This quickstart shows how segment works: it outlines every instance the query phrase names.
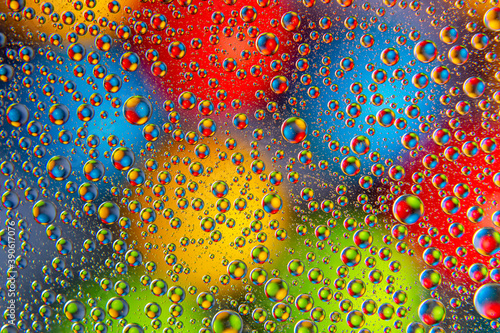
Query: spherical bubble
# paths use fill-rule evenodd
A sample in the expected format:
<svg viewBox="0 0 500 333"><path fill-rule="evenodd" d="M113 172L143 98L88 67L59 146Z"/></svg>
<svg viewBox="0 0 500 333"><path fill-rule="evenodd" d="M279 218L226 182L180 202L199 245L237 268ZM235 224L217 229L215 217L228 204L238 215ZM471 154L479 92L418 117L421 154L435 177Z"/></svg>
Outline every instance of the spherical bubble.
<svg viewBox="0 0 500 333"><path fill-rule="evenodd" d="M484 81L481 78L477 77L469 77L463 84L463 90L466 95L471 98L478 98L482 96L485 91L486 85Z"/></svg>
<svg viewBox="0 0 500 333"><path fill-rule="evenodd" d="M192 175L196 177L197 177L203 174L204 170L204 169L203 165L199 162L192 162L189 166L189 170Z"/></svg>
<svg viewBox="0 0 500 333"><path fill-rule="evenodd" d="M185 110L189 110L194 108L196 104L196 96L191 92L187 91L183 91L179 96L178 99L178 103L181 108Z"/></svg>
<svg viewBox="0 0 500 333"><path fill-rule="evenodd" d="M432 154L428 154L422 158L422 165L427 169L432 169L436 168L439 164L439 159L436 155Z"/></svg>
<svg viewBox="0 0 500 333"><path fill-rule="evenodd" d="M214 333L243 333L243 321L239 314L231 310L222 310L217 313L213 318L211 324L212 329Z"/></svg>
<svg viewBox="0 0 500 333"><path fill-rule="evenodd" d="M346 113L352 118L356 118L360 116L361 114L361 107L359 104L355 103L350 103L350 104L346 106Z"/></svg>
<svg viewBox="0 0 500 333"><path fill-rule="evenodd" d="M294 144L302 142L306 137L308 133L308 127L306 122L301 118L295 117L291 117L284 121L281 127L281 131L283 138L289 142Z"/></svg>
<svg viewBox="0 0 500 333"><path fill-rule="evenodd" d="M289 87L289 83L288 79L285 76L279 75L273 78L270 83L270 86L274 93L278 94L282 94L286 92L287 91Z"/></svg>
<svg viewBox="0 0 500 333"><path fill-rule="evenodd" d="M391 230L391 233L394 238L398 240L402 240L405 239L408 234L408 228L404 225L400 224L395 224Z"/></svg>
<svg viewBox="0 0 500 333"><path fill-rule="evenodd" d="M500 227L500 211L496 211L492 213L491 219L494 225L498 227Z"/></svg>
<svg viewBox="0 0 500 333"><path fill-rule="evenodd" d="M279 322L284 322L290 317L291 313L291 309L289 305L285 303L278 303L273 306L272 310L272 314L275 319Z"/></svg>
<svg viewBox="0 0 500 333"><path fill-rule="evenodd" d="M8 191L4 192L1 198L2 202L2 205L7 209L14 209L18 207L20 200L20 199L18 194L12 191Z"/></svg>
<svg viewBox="0 0 500 333"><path fill-rule="evenodd" d="M118 297L114 297L110 299L109 299L106 305L107 312L110 317L116 320L117 319L121 319L127 316L129 311L129 306L127 302L127 301L122 298Z"/></svg>
<svg viewBox="0 0 500 333"><path fill-rule="evenodd" d="M440 32L440 37L441 41L449 45L454 43L458 40L459 34L457 29L453 26L448 26L443 28Z"/></svg>
<svg viewBox="0 0 500 333"><path fill-rule="evenodd" d="M123 170L125 171L130 169L133 165L135 161L135 157L134 152L130 149L126 147L117 147L113 152L111 156L111 160L114 167L118 170Z"/></svg>
<svg viewBox="0 0 500 333"><path fill-rule="evenodd" d="M197 297L196 301L197 301L198 306L203 310L207 310L211 309L214 305L215 304L215 300L214 296L210 293L205 292L201 292Z"/></svg>
<svg viewBox="0 0 500 333"><path fill-rule="evenodd" d="M83 173L87 180L95 182L101 180L104 175L105 169L103 163L98 160L90 160L85 163L85 164L83 168Z"/></svg>
<svg viewBox="0 0 500 333"><path fill-rule="evenodd" d="M412 78L412 83L416 88L420 89L424 89L428 85L429 81L427 74L423 73L416 73Z"/></svg>
<svg viewBox="0 0 500 333"><path fill-rule="evenodd" d="M227 270L229 275L232 279L239 280L245 277L247 273L247 267L245 263L243 261L239 260L234 260L228 265Z"/></svg>
<svg viewBox="0 0 500 333"><path fill-rule="evenodd" d="M416 119L420 114L420 108L416 105L410 105L405 108L405 113L408 118L412 119Z"/></svg>
<svg viewBox="0 0 500 333"><path fill-rule="evenodd" d="M208 100L203 100L198 103L198 111L203 115L208 116L208 115L212 114L215 108L212 102Z"/></svg>
<svg viewBox="0 0 500 333"><path fill-rule="evenodd" d="M143 259L142 255L139 251L135 250L130 250L126 252L125 257L125 262L131 267L136 267L142 264ZM162 285L162 280L155 280L151 283L157 281L155 287L157 287L157 289L152 288L151 292L157 296L162 296L160 295L156 294L161 288L161 292L163 296L166 286Z"/></svg>
<svg viewBox="0 0 500 333"><path fill-rule="evenodd" d="M446 148L444 154L445 158L449 161L453 161L457 160L460 155L460 150L456 147L453 146Z"/></svg>
<svg viewBox="0 0 500 333"><path fill-rule="evenodd" d="M345 57L340 60L340 64L341 68L345 71L350 71L354 68L355 64L354 60L352 58L348 57Z"/></svg>
<svg viewBox="0 0 500 333"><path fill-rule="evenodd" d="M344 248L341 253L341 259L344 264L349 267L353 267L358 265L361 260L361 254L359 250L355 247L354 246L350 246Z"/></svg>
<svg viewBox="0 0 500 333"><path fill-rule="evenodd" d="M14 171L14 166L12 162L8 161L3 161L0 165L0 172L5 176L10 176Z"/></svg>
<svg viewBox="0 0 500 333"><path fill-rule="evenodd" d="M423 203L417 196L411 195L403 195L396 199L393 205L393 214L396 219L402 223L409 225L416 223L424 213L424 208Z"/></svg>
<svg viewBox="0 0 500 333"><path fill-rule="evenodd" d="M54 156L47 162L46 169L49 177L55 180L60 181L67 179L71 173L72 169L72 166L70 162L66 157L62 156Z"/></svg>
<svg viewBox="0 0 500 333"><path fill-rule="evenodd" d="M328 239L330 235L330 229L325 225L318 225L315 229L315 236L321 241Z"/></svg>
<svg viewBox="0 0 500 333"><path fill-rule="evenodd" d="M479 263L474 263L469 267L468 274L471 279L472 280L476 282L481 283L485 281L488 277L489 276L489 272L487 266L483 264Z"/></svg>
<svg viewBox="0 0 500 333"><path fill-rule="evenodd" d="M437 84L442 85L447 84L451 77L451 73L447 66L438 66L433 69L431 73L431 77L433 81Z"/></svg>
<svg viewBox="0 0 500 333"><path fill-rule="evenodd" d="M386 49L382 51L380 58L383 63L388 66L392 66L398 63L399 59L399 54L397 50L393 48L386 48Z"/></svg>
<svg viewBox="0 0 500 333"><path fill-rule="evenodd" d="M38 190L37 190L33 188L28 187L25 191L24 195L27 201L32 202L38 198Z"/></svg>
<svg viewBox="0 0 500 333"><path fill-rule="evenodd" d="M428 290L432 290L436 289L440 284L441 286L442 277L440 273L436 270L432 269L427 269L422 271L419 278L421 284L424 288Z"/></svg>
<svg viewBox="0 0 500 333"><path fill-rule="evenodd" d="M131 168L127 173L127 179L130 184L134 186L139 186L143 184L146 179L146 174L141 169L137 168Z"/></svg>
<svg viewBox="0 0 500 333"><path fill-rule="evenodd" d="M255 246L251 251L251 257L253 261L254 262L258 264L263 264L267 262L270 256L270 253L266 246L260 245Z"/></svg>
<svg viewBox="0 0 500 333"><path fill-rule="evenodd" d="M318 333L318 329L315 323L309 320L301 320L297 322L294 328L294 333Z"/></svg>
<svg viewBox="0 0 500 333"><path fill-rule="evenodd" d="M129 323L123 328L122 333L144 333L144 330L142 326L138 324L134 323Z"/></svg>
<svg viewBox="0 0 500 333"><path fill-rule="evenodd" d="M214 230L216 224L213 218L209 217L206 217L202 219L200 223L201 229L205 232L210 232Z"/></svg>
<svg viewBox="0 0 500 333"><path fill-rule="evenodd" d="M297 30L300 26L301 22L301 17L295 12L290 11L284 14L283 15L281 19L281 24L283 28L287 31L293 31Z"/></svg>
<svg viewBox="0 0 500 333"><path fill-rule="evenodd" d="M32 206L32 211L33 217L38 224L46 225L52 223L57 215L57 211L56 207L52 202L44 200L40 200Z"/></svg>
<svg viewBox="0 0 500 333"><path fill-rule="evenodd" d="M229 188L227 184L223 181L216 181L211 185L211 189L212 193L215 197L220 198L224 197L228 194L229 190Z"/></svg>
<svg viewBox="0 0 500 333"><path fill-rule="evenodd" d="M407 326L406 331L406 333L425 333L426 331L424 325L418 322L412 322Z"/></svg>
<svg viewBox="0 0 500 333"><path fill-rule="evenodd" d="M112 234L110 230L104 228L100 228L96 234L96 239L99 243L100 244L105 245L111 243L112 239Z"/></svg>
<svg viewBox="0 0 500 333"><path fill-rule="evenodd" d="M290 260L287 266L287 268L290 274L294 276L300 276L304 271L305 267L303 263L299 260L297 259L294 259Z"/></svg>
<svg viewBox="0 0 500 333"><path fill-rule="evenodd" d="M498 172L493 175L492 179L494 183L497 187L500 187L500 172Z"/></svg>
<svg viewBox="0 0 500 333"><path fill-rule="evenodd" d="M17 327L13 324L11 324L7 323L0 327L0 332L3 333L18 333L19 331Z"/></svg>
<svg viewBox="0 0 500 333"><path fill-rule="evenodd" d="M379 316L382 320L389 320L393 318L395 310L394 309L393 305L389 303L384 303L382 304L381 304L377 311Z"/></svg>
<svg viewBox="0 0 500 333"><path fill-rule="evenodd" d="M401 142L404 147L409 150L412 150L417 148L419 144L419 137L416 133L412 132L408 133L405 133L401 138Z"/></svg>
<svg viewBox="0 0 500 333"><path fill-rule="evenodd" d="M497 143L495 138L487 137L482 140L481 139L480 146L482 151L486 153L491 153L495 151L497 147Z"/></svg>
<svg viewBox="0 0 500 333"><path fill-rule="evenodd" d="M499 31L500 29L500 8L498 7L493 7L486 12L483 17L483 21L486 27L489 29L493 31Z"/></svg>
<svg viewBox="0 0 500 333"><path fill-rule="evenodd" d="M393 125L395 121L395 114L393 110L387 108L383 108L385 109L380 110L376 113L376 117L377 123L383 127L389 127Z"/></svg>
<svg viewBox="0 0 500 333"><path fill-rule="evenodd" d="M450 49L448 53L448 58L453 64L457 65L461 65L465 64L468 60L469 56L469 53L466 47L462 45L458 45L451 48Z"/></svg>
<svg viewBox="0 0 500 333"><path fill-rule="evenodd" d="M7 0L6 3L8 9L14 12L18 12L22 11L25 7L26 5L26 1L24 0Z"/></svg>
<svg viewBox="0 0 500 333"><path fill-rule="evenodd" d="M268 194L263 198L261 203L263 208L267 213L271 214L275 214L279 212L282 209L283 205L283 201L281 197L277 194L270 194L272 193Z"/></svg>
<svg viewBox="0 0 500 333"><path fill-rule="evenodd" d="M181 59L185 56L186 52L186 47L183 43L178 41L175 41L170 43L167 50L168 50L168 54L174 59Z"/></svg>
<svg viewBox="0 0 500 333"><path fill-rule="evenodd" d="M185 136L185 138L186 142L192 145L198 143L199 139L199 135L196 133L192 131L188 131ZM159 135L159 132L158 133Z"/></svg>
<svg viewBox="0 0 500 333"><path fill-rule="evenodd" d="M422 255L422 257L425 263L430 266L437 266L440 262L441 264L443 254L440 250L434 247L430 247L426 248Z"/></svg>
<svg viewBox="0 0 500 333"><path fill-rule="evenodd" d="M249 122L248 119L247 115L243 113L237 113L233 118L233 123L234 127L241 130L246 128L247 127Z"/></svg>
<svg viewBox="0 0 500 333"><path fill-rule="evenodd" d="M271 184L276 186L280 185L283 179L283 177L282 173L277 171L274 171L269 174L268 179Z"/></svg>
<svg viewBox="0 0 500 333"><path fill-rule="evenodd" d="M489 44L490 46L490 38L485 34L476 34L471 38L470 43L474 49L475 48L477 50L483 50L488 47Z"/></svg>
<svg viewBox="0 0 500 333"><path fill-rule="evenodd" d="M108 201L101 204L98 209L98 215L100 219L103 224L112 224L116 222L119 218L120 216L120 209L115 203Z"/></svg>
<svg viewBox="0 0 500 333"><path fill-rule="evenodd" d="M422 302L419 307L418 312L420 318L422 322L430 326L438 325L440 323L445 319L446 313L446 309L444 305L439 301L435 299L427 299Z"/></svg>
<svg viewBox="0 0 500 333"><path fill-rule="evenodd" d="M341 163L341 168L344 173L345 174L349 176L353 176L358 174L360 172L361 168L361 164L358 158L354 156L348 156L343 159Z"/></svg>
<svg viewBox="0 0 500 333"><path fill-rule="evenodd" d="M151 17L150 22L150 23L153 28L154 29L158 31L164 30L166 28L167 22L167 18L162 14L155 14Z"/></svg>
<svg viewBox="0 0 500 333"><path fill-rule="evenodd" d="M364 34L359 40L359 41L361 44L361 46L368 48L368 47L372 47L375 42L375 38L373 38L373 35L369 34Z"/></svg>
<svg viewBox="0 0 500 333"><path fill-rule="evenodd" d="M122 80L118 75L114 74L109 74L104 78L103 82L103 86L106 91L110 93L114 93L118 92L121 88L122 84Z"/></svg>
<svg viewBox="0 0 500 333"><path fill-rule="evenodd" d="M467 211L467 217L470 222L474 223L478 223L482 221L484 217L484 209L478 206L471 206Z"/></svg>
<svg viewBox="0 0 500 333"><path fill-rule="evenodd" d="M86 314L86 307L81 301L72 299L74 300L69 300L65 305L63 311L67 319L71 321L72 322L77 322L81 321L85 318Z"/></svg>
<svg viewBox="0 0 500 333"><path fill-rule="evenodd" d="M370 316L376 313L378 307L377 306L376 302L371 299L368 299L364 301L361 306L363 313L369 316Z"/></svg>
<svg viewBox="0 0 500 333"><path fill-rule="evenodd" d="M487 227L479 229L475 232L472 243L477 252L484 256L491 256L496 254L500 249L500 233L491 227Z"/></svg>
<svg viewBox="0 0 500 333"><path fill-rule="evenodd" d="M267 278L267 272L263 269L259 267L255 268L250 272L250 279L253 284L258 286L262 285L266 282Z"/></svg>
<svg viewBox="0 0 500 333"><path fill-rule="evenodd" d="M289 288L287 284L283 279L277 278L273 278L269 280L268 280L264 288L267 298L271 300L273 302L280 302L284 300L288 295L288 292Z"/></svg>
<svg viewBox="0 0 500 333"><path fill-rule="evenodd" d="M443 198L441 202L441 207L443 211L444 212L449 215L452 215L457 213L460 209L460 201L454 196L448 196L444 198Z"/></svg>
<svg viewBox="0 0 500 333"><path fill-rule="evenodd" d="M1 66L0 64L0 81L4 82L8 82L13 79L14 73L14 68L10 65L6 64L2 64Z"/></svg>
<svg viewBox="0 0 500 333"><path fill-rule="evenodd" d="M167 72L167 67L165 63L161 61L155 61L151 66L150 70L153 75L160 78L165 76Z"/></svg>
<svg viewBox="0 0 500 333"><path fill-rule="evenodd" d="M356 245L357 246L362 249L368 248L372 244L373 240L373 237L370 231L363 229L359 229L353 236L353 240Z"/></svg>
<svg viewBox="0 0 500 333"><path fill-rule="evenodd" d="M120 60L120 64L121 66L124 70L129 72L133 72L137 70L140 64L140 59L138 55L136 53L132 52L126 52L121 56Z"/></svg>
<svg viewBox="0 0 500 333"><path fill-rule="evenodd" d="M215 121L209 118L205 118L200 121L198 125L198 130L202 136L206 137L210 137L214 135L217 129L215 122Z"/></svg>
<svg viewBox="0 0 500 333"><path fill-rule="evenodd" d="M78 43L73 43L69 45L67 50L67 54L70 59L74 61L80 61L85 57L86 51L85 47L82 44Z"/></svg>
<svg viewBox="0 0 500 333"><path fill-rule="evenodd" d="M62 255L68 255L71 251L72 253L73 245L71 241L64 238L59 238L56 243L56 248L58 252Z"/></svg>
<svg viewBox="0 0 500 333"><path fill-rule="evenodd" d="M417 43L414 48L414 54L415 58L421 62L426 63L432 62L437 56L438 53L436 45L433 41L429 40L424 40Z"/></svg>
<svg viewBox="0 0 500 333"><path fill-rule="evenodd" d="M365 323L365 317L363 313L361 311L357 310L353 310L348 313L346 320L347 323L351 328L356 329L361 328Z"/></svg>
<svg viewBox="0 0 500 333"><path fill-rule="evenodd" d="M89 104L81 104L77 109L77 117L82 121L87 122L93 119L95 112L93 107Z"/></svg>
<svg viewBox="0 0 500 333"><path fill-rule="evenodd" d="M351 150L355 153L359 155L363 155L369 152L370 148L370 142L369 140L366 136L360 135L353 138L350 143Z"/></svg>
<svg viewBox="0 0 500 333"><path fill-rule="evenodd" d="M451 138L451 134L449 130L444 128L438 128L433 132L432 137L433 140L437 145L442 146L448 144Z"/></svg>
<svg viewBox="0 0 500 333"><path fill-rule="evenodd" d="M113 38L110 36L106 34L99 34L95 39L94 43L97 49L101 51L106 52L110 50L113 42Z"/></svg>
<svg viewBox="0 0 500 333"><path fill-rule="evenodd" d="M308 294L299 294L295 299L295 305L297 309L301 312L310 312L314 305L314 300L312 296Z"/></svg>
<svg viewBox="0 0 500 333"><path fill-rule="evenodd" d="M310 282L314 284L317 284L322 282L324 277L324 274L322 270L318 268L313 268L309 270L307 275Z"/></svg>
<svg viewBox="0 0 500 333"><path fill-rule="evenodd" d="M496 320L500 318L500 284L496 283L489 283L483 285L475 292L474 297L474 306L477 312L483 317L489 320Z"/></svg>
<svg viewBox="0 0 500 333"><path fill-rule="evenodd" d="M358 279L354 279L349 282L347 286L347 290L350 296L354 298L358 298L364 295L366 291L366 287L364 282L362 280Z"/></svg>
<svg viewBox="0 0 500 333"><path fill-rule="evenodd" d="M156 279L151 282L150 286L150 290L153 295L157 296L161 296L165 295L168 289L168 285L167 284L164 280L160 279ZM135 252L140 255L141 254L136 251ZM140 259L142 260L142 254Z"/></svg>
<svg viewBox="0 0 500 333"><path fill-rule="evenodd" d="M146 98L141 96L132 96L127 99L123 105L123 114L126 119L130 124L135 125L142 125L149 121L152 115L152 105L150 101Z"/></svg>
<svg viewBox="0 0 500 333"><path fill-rule="evenodd" d="M186 295L184 290L182 287L178 286L173 286L168 290L167 295L170 301L176 304L180 303L184 300Z"/></svg>
<svg viewBox="0 0 500 333"><path fill-rule="evenodd" d="M242 20L246 23L251 23L255 21L257 17L257 10L252 6L245 6L241 8L240 12L240 16Z"/></svg>
<svg viewBox="0 0 500 333"><path fill-rule="evenodd" d="M14 103L7 108L6 115L7 122L11 125L15 127L19 127L24 126L27 122L29 118L29 110L24 104Z"/></svg>
<svg viewBox="0 0 500 333"><path fill-rule="evenodd" d="M255 45L258 52L265 56L269 56L275 54L277 51L279 47L279 41L276 35L272 33L268 32L269 33L263 33L258 36Z"/></svg>
<svg viewBox="0 0 500 333"><path fill-rule="evenodd" d="M59 104L54 104L49 110L49 118L52 123L56 125L62 125L66 123L69 118L69 110L65 105Z"/></svg>
<svg viewBox="0 0 500 333"><path fill-rule="evenodd" d="M333 297L333 291L331 288L327 287L323 287L318 290L318 297L321 301L325 302L329 302Z"/></svg>

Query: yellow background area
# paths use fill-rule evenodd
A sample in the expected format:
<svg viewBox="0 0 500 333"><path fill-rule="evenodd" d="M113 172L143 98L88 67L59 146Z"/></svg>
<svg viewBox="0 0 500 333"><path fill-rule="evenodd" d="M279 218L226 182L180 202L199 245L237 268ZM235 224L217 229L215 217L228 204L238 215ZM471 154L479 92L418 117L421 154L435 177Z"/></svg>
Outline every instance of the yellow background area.
<svg viewBox="0 0 500 333"><path fill-rule="evenodd" d="M155 223L158 227L157 234L147 233L148 224L138 228L135 222L139 221L139 214L130 214L126 208L122 206L122 216L125 215L133 221L132 227L129 231L130 237L127 243L136 240L145 262L152 260L157 264L157 271L154 275L162 278L171 267L165 263L166 245L172 242L178 248L173 252L177 257L177 262L190 269L190 274L179 274L179 285L185 285L184 279L190 285L203 286L202 276L209 274L212 286L222 274L227 274L227 267L222 265L223 259L232 260L241 259L247 264L248 274L256 266L251 259L251 248L260 243L256 241L256 233L252 232L246 238L246 244L241 248L236 248L233 241L242 234L242 228L249 227L254 219L253 212L258 209L262 209L261 201L265 194L270 192L269 181L262 182L257 175L250 171L251 160L245 142L249 139L237 139L238 144L235 150L227 150L223 142L218 142L211 139L202 142L210 147L210 156L203 160L195 157L194 146L187 145L186 150L175 154L181 161L178 165L170 164L172 168L168 170L172 177L170 184L164 186L169 199L165 204L165 209L170 208L175 212L174 216L183 220L180 229L171 228L167 219L158 213ZM234 228L230 228L224 224L216 224L215 230L222 232L222 239L218 242L211 242L210 233L203 231L200 225L202 217L214 217L218 212L216 205L218 198L211 193L211 185L217 181L224 181L229 187L229 193L225 196L231 203L231 209L225 213L227 219L233 218L235 222ZM274 187L283 200L283 209L275 215L268 214L261 220L263 227L261 231L267 233L267 240L263 243L271 252L270 258L275 258L285 247L286 241L278 241L275 236L276 231L269 229L269 221L275 219L279 221L279 228L285 228L289 236L292 231L288 224L288 186L284 181L281 185ZM184 187L189 204L194 198L201 198L205 204L204 209L196 212L192 207L182 210L177 207L177 199L174 195L174 190L178 187ZM189 167L181 162L184 157L190 157L192 162L201 162L206 170L202 176L194 177L189 172ZM168 149L163 149L156 154L159 167L157 171L146 173L153 176L153 182L157 183L156 176L158 172L164 170L163 165L172 159L163 155ZM236 166L231 161L231 155L237 152L243 153L245 161L240 165L245 166L245 173L240 176L235 172ZM147 203L145 199L148 194L155 199L150 189L146 189L145 194L139 197L135 195L131 198L140 201L143 207L151 207L153 203ZM237 211L234 207L234 201L238 198L245 198L248 207L243 211ZM175 184L175 177L179 172L186 176L186 184L182 185ZM188 192L187 185L190 181L197 181L199 188L195 193ZM183 248L179 241L184 236L196 242ZM262 159L266 166L266 175L273 171L273 162ZM219 161L218 154L222 151L227 153L227 160ZM147 242L153 244L153 248L149 251L144 248ZM248 192L244 195L240 194L240 190L246 187ZM213 173L209 176L207 172L208 167L213 167ZM286 170L279 170L286 178ZM251 180L244 179L250 173ZM235 175L239 178L236 182ZM168 151L174 151L171 147Z"/></svg>

